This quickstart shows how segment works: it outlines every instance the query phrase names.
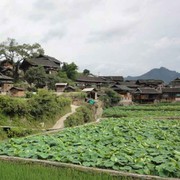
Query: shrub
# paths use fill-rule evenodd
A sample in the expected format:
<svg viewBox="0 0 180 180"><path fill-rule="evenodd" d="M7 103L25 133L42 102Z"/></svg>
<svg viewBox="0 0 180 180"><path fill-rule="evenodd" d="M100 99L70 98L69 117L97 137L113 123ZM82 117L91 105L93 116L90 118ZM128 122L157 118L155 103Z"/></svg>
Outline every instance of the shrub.
<svg viewBox="0 0 180 180"><path fill-rule="evenodd" d="M92 107L89 105L85 105L80 107L76 110L78 111L76 112L67 118L64 122L65 127L71 127L80 125L91 122L95 121L95 119Z"/></svg>

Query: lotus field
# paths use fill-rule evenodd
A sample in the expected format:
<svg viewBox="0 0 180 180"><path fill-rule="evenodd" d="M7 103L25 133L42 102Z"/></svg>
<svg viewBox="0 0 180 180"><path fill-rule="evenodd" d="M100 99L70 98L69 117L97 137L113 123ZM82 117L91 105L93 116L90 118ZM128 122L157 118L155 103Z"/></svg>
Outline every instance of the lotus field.
<svg viewBox="0 0 180 180"><path fill-rule="evenodd" d="M41 159L68 163L72 163L85 166L102 168L148 175L155 175L165 177L180 177L180 120L163 119L163 112L159 116L156 110L153 115L146 118L145 114L149 111L141 110L138 106L139 110L134 110L134 118L131 113L129 117L103 119L100 123L88 125L80 127L63 129L64 130L55 134L47 135L30 136L28 137L17 139L11 139L0 144L0 155L4 155L22 157L26 158ZM178 109L175 108L170 115L177 118L180 117ZM119 110L127 112L126 107L119 107ZM135 114L139 111L142 111L143 115ZM105 110L105 114L109 111L114 111L113 109ZM116 110L118 114L118 108Z"/></svg>

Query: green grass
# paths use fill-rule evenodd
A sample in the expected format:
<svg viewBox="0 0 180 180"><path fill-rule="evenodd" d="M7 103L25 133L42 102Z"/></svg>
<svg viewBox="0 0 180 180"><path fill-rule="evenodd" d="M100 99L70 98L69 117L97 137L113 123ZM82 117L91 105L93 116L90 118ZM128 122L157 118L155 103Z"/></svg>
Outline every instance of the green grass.
<svg viewBox="0 0 180 180"><path fill-rule="evenodd" d="M101 180L121 180L119 179L126 180L130 180L133 178L119 177L101 173L83 172L82 171L68 168L57 167L51 166L40 165L36 164L19 162L12 162L0 161L0 179L3 180L52 180Z"/></svg>

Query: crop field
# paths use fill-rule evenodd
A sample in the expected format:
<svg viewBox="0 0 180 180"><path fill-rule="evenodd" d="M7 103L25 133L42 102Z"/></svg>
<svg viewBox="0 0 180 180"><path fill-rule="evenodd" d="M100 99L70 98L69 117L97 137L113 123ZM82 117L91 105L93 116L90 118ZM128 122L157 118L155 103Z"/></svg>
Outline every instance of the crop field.
<svg viewBox="0 0 180 180"><path fill-rule="evenodd" d="M157 105L153 105L135 106L120 106L109 108L104 110L103 115L105 117L139 117L164 119L180 119L180 103L174 103L176 104Z"/></svg>
<svg viewBox="0 0 180 180"><path fill-rule="evenodd" d="M11 139L0 144L0 155L4 155L22 157L26 158L41 159L81 165L89 167L96 167L106 169L110 169L127 172L149 175L155 175L165 177L180 177L180 120L159 120L149 119L147 120L143 117L139 117L134 115L134 117L116 118L110 118L103 120L97 124L93 124L81 127L69 128L55 134L34 136L16 139Z"/></svg>

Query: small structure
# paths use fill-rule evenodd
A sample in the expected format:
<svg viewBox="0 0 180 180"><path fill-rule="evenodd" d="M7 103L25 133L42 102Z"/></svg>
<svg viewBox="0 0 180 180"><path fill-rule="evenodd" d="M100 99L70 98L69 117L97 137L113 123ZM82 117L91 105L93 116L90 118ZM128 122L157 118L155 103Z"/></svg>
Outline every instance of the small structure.
<svg viewBox="0 0 180 180"><path fill-rule="evenodd" d="M94 88L85 88L81 91L87 93L87 98L95 99L96 101L97 97L97 90Z"/></svg>
<svg viewBox="0 0 180 180"><path fill-rule="evenodd" d="M64 92L75 92L76 90L76 88L72 86L66 86L64 90Z"/></svg>
<svg viewBox="0 0 180 180"><path fill-rule="evenodd" d="M134 102L143 103L152 103L156 101L156 100L160 100L160 94L162 93L158 92L155 88L138 88L137 90L133 92L133 100Z"/></svg>
<svg viewBox="0 0 180 180"><path fill-rule="evenodd" d="M163 100L172 102L173 101L180 101L180 87L167 87L162 89L162 94L161 99Z"/></svg>
<svg viewBox="0 0 180 180"><path fill-rule="evenodd" d="M67 87L67 83L57 83L55 84L56 92L64 92L66 87Z"/></svg>
<svg viewBox="0 0 180 180"><path fill-rule="evenodd" d="M0 91L3 92L8 92L9 90L13 85L13 78L6 76L1 73L0 74Z"/></svg>
<svg viewBox="0 0 180 180"><path fill-rule="evenodd" d="M16 97L24 97L25 95L25 89L17 87L12 87L9 91L11 96Z"/></svg>

